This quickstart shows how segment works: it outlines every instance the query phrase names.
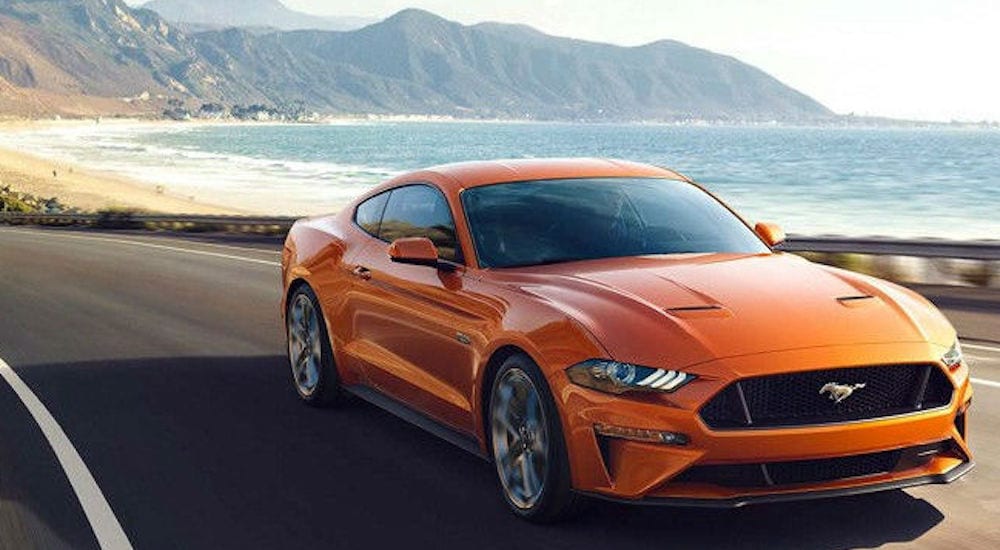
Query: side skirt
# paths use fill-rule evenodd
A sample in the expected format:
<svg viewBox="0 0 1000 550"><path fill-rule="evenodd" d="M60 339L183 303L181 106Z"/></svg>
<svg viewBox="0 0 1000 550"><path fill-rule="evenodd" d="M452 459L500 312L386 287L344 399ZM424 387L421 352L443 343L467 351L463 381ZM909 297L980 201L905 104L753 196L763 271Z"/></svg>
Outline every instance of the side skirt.
<svg viewBox="0 0 1000 550"><path fill-rule="evenodd" d="M343 386L345 391L386 411L484 460L490 461L490 459L481 449L478 441L473 437L449 427L395 399L384 394L368 386L361 385Z"/></svg>

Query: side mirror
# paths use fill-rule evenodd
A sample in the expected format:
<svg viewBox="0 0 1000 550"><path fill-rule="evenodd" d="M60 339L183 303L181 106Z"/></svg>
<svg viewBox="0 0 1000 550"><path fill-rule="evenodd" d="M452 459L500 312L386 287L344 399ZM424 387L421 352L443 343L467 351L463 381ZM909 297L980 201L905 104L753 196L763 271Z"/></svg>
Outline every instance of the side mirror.
<svg viewBox="0 0 1000 550"><path fill-rule="evenodd" d="M786 239L786 235L783 229L778 224L764 222L756 223L755 231L769 246L773 247L783 243Z"/></svg>
<svg viewBox="0 0 1000 550"><path fill-rule="evenodd" d="M430 239L423 237L417 238L401 238L394 241L390 244L389 250L389 254L391 261L399 263L437 267L439 262L438 250Z"/></svg>

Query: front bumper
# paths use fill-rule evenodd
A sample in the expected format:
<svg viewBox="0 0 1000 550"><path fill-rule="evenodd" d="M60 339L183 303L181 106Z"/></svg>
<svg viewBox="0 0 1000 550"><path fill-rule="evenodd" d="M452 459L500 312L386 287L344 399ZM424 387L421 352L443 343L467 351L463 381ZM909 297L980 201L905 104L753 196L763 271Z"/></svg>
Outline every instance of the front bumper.
<svg viewBox="0 0 1000 550"><path fill-rule="evenodd" d="M931 484L948 484L962 477L974 468L974 462L965 462L942 474L936 474L879 482L870 482L866 484L840 488L811 490L720 498L652 497L639 500L627 500L596 493L585 494L599 499L632 504L687 507L714 508L740 508L748 505L790 502L859 495L882 491L902 489Z"/></svg>
<svg viewBox="0 0 1000 550"><path fill-rule="evenodd" d="M728 384L738 379L775 373L774 365L795 365L797 370L815 370L837 365L845 367L901 363L929 363L940 351L930 344L893 344L798 350L714 361L689 370L700 378L676 394L615 397L573 385L568 380L555 390L560 397L575 490L608 499L641 503L731 507L753 503L819 498L952 481L972 469L972 456L966 441L965 418L972 393L966 366L947 374L955 387L951 403L945 407L898 416L822 425L713 431L702 421L697 410ZM716 466L783 465L809 461L823 467L824 461L927 447L938 449L915 460L902 460L886 471L841 477L817 476L816 480L775 483L764 473L768 482L758 485L716 483L683 475L695 468ZM597 424L680 433L688 437L685 445L656 444L599 436L593 428Z"/></svg>

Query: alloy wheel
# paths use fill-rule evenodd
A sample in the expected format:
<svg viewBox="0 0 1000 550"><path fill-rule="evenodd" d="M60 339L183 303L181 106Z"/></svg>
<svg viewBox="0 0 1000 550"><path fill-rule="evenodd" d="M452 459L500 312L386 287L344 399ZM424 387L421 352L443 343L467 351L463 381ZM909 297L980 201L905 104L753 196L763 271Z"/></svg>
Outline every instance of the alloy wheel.
<svg viewBox="0 0 1000 550"><path fill-rule="evenodd" d="M540 393L527 373L518 368L512 368L504 372L496 384L491 401L491 429L493 454L504 491L514 505L523 510L531 509L539 502L546 484L549 455L549 435Z"/></svg>
<svg viewBox="0 0 1000 550"><path fill-rule="evenodd" d="M322 367L322 345L319 318L312 300L305 293L300 293L295 298L290 309L287 321L289 355L294 382L299 392L304 396L310 396L315 392L320 380L320 371Z"/></svg>

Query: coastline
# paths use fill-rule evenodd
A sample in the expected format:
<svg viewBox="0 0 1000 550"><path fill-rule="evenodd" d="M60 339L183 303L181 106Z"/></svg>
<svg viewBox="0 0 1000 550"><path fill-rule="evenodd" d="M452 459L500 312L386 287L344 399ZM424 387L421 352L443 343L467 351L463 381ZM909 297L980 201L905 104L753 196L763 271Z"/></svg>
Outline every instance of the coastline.
<svg viewBox="0 0 1000 550"><path fill-rule="evenodd" d="M990 208L996 201L995 134L940 129L929 140L920 134L880 131L751 128L738 132L636 125L607 129L596 125L500 124L494 127L458 126L454 132L439 121L342 119L334 123L209 120L176 121L137 118L79 120L0 121L0 183L43 200L30 201L36 209L67 210L45 204L50 196L69 209L91 211L113 207L165 214L239 214L299 217L335 213L364 191L411 168L473 158L516 158L520 156L625 156L646 162L701 170L693 175L750 218L776 220L797 234L888 235L905 238L936 237L957 240L978 240L995 236L1000 226ZM950 150L951 160L966 159L962 164L938 162L940 147ZM938 223L929 226L925 220L931 212Z"/></svg>
<svg viewBox="0 0 1000 550"><path fill-rule="evenodd" d="M96 211L108 209L128 209L155 213L236 215L249 213L235 208L202 202L170 192L168 188L118 175L87 168L66 161L46 158L16 150L8 146L0 146L0 188L9 187L11 191L28 194L42 198L56 197L65 206L83 211ZM19 120L0 122L0 133L11 133L42 129L55 126L68 127L94 124L94 120L48 120L40 121ZM165 124L161 122L135 119L109 121L108 125L121 124Z"/></svg>
<svg viewBox="0 0 1000 550"><path fill-rule="evenodd" d="M351 189L332 199L320 200L302 193L284 193L266 185L258 185L261 174L270 175L269 184L285 189L298 184L293 175L278 174L285 163L303 165L310 163L278 158L245 157L237 153L212 153L151 146L145 157L134 156L117 165L106 158L89 157L86 150L94 136L122 136L213 128L257 128L291 126L366 125L372 121L352 119L330 124L277 121L196 119L183 121L141 118L90 118L86 119L0 119L0 189L8 185L12 192L28 194L42 202L53 197L70 210L90 212L109 208L168 214L309 216L337 212L368 186ZM352 172L353 168L317 162L313 170ZM109 148L132 145L127 137ZM230 163L237 163L238 169L229 170Z"/></svg>

